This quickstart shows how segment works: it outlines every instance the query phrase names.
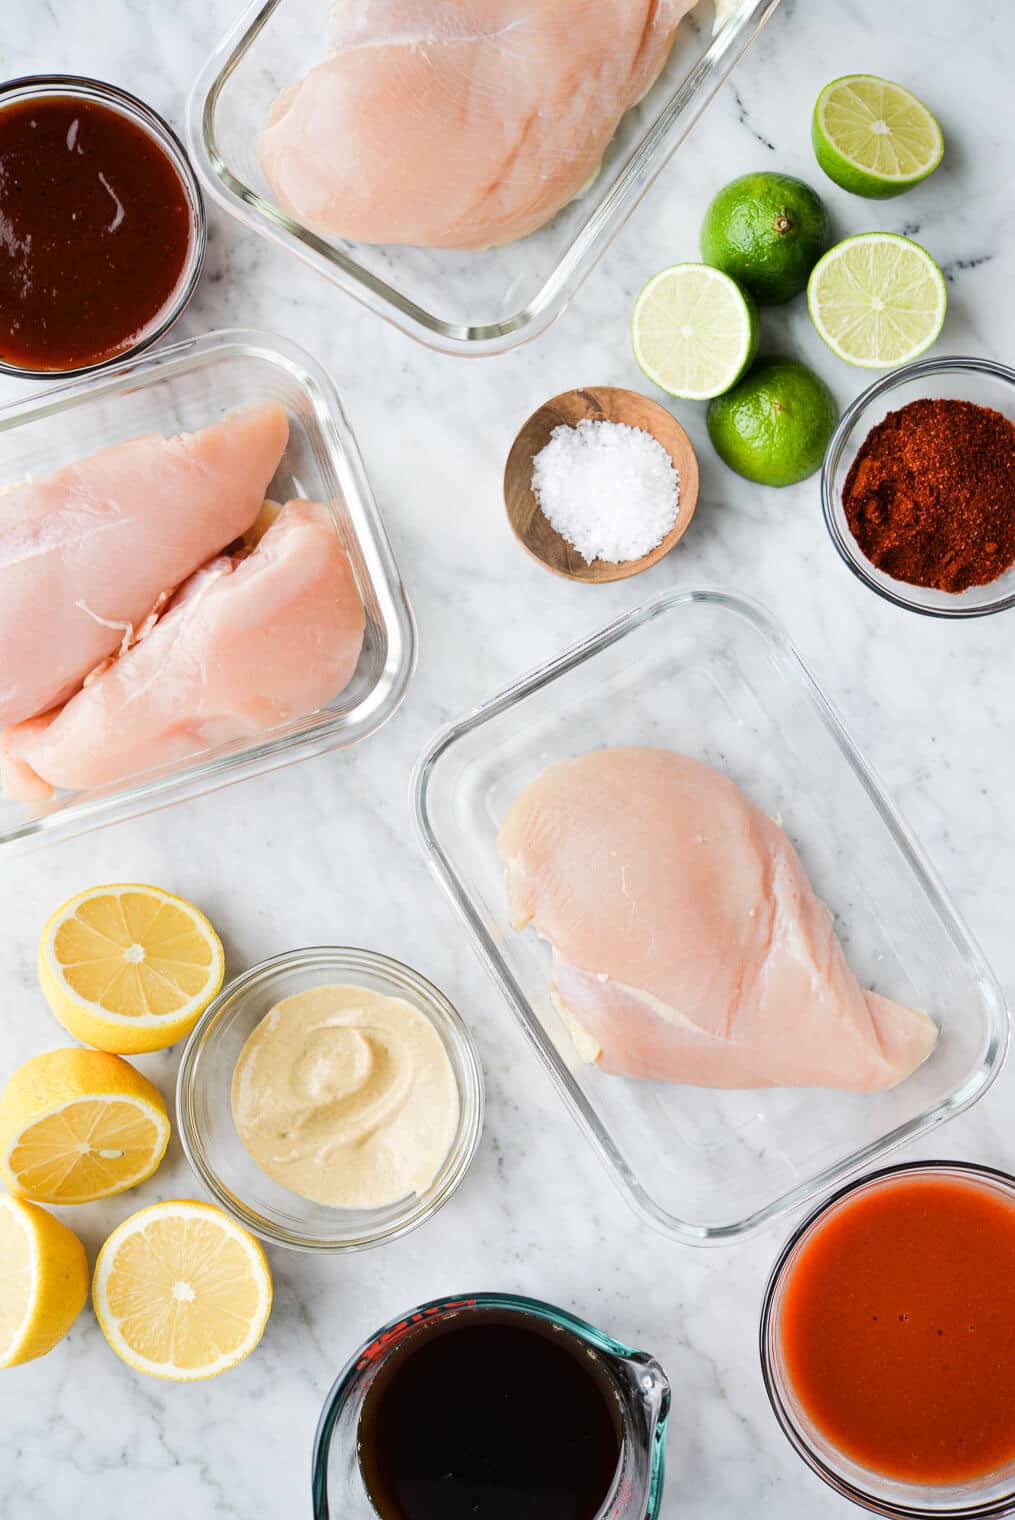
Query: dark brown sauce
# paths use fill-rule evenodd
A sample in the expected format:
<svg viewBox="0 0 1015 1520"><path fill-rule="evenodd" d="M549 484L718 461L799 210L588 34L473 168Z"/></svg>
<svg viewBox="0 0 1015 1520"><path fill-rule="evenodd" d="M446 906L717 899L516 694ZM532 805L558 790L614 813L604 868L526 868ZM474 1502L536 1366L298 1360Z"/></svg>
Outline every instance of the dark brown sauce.
<svg viewBox="0 0 1015 1520"><path fill-rule="evenodd" d="M479 1308L421 1326L390 1354L365 1396L359 1427L360 1464L367 1490L381 1520L594 1520L612 1491L622 1453L620 1398L606 1369L576 1337L525 1313Z"/></svg>
<svg viewBox="0 0 1015 1520"><path fill-rule="evenodd" d="M27 369L68 370L92 364L125 351L156 322L176 290L188 259L192 230L188 193L175 166L154 137L116 110L74 97L56 95L17 102L0 110L0 360Z"/></svg>

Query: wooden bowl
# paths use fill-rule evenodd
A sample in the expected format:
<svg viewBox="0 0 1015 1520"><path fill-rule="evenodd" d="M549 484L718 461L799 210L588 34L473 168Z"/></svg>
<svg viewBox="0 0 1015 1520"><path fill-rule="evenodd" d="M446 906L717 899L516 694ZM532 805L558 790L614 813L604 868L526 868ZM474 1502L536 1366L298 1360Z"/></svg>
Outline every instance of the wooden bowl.
<svg viewBox="0 0 1015 1520"><path fill-rule="evenodd" d="M696 455L686 432L665 407L638 393L613 386L567 391L544 404L527 420L515 439L505 466L504 497L512 530L525 550L552 572L572 580L587 583L611 582L636 575L656 564L672 550L686 532L695 511L700 484ZM574 426L584 418L622 423L650 433L668 451L679 478L679 509L673 528L657 546L639 559L621 562L598 560L588 564L573 546L551 526L540 507L532 487L533 462L559 424Z"/></svg>

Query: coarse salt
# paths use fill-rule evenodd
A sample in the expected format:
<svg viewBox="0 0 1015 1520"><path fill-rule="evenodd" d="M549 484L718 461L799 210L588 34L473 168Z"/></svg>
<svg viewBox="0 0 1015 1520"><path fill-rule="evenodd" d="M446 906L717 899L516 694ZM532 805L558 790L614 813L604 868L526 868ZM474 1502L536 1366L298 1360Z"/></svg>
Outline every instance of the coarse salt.
<svg viewBox="0 0 1015 1520"><path fill-rule="evenodd" d="M648 431L607 420L582 419L576 426L558 425L533 461L532 487L540 507L550 524L589 564L598 559L618 563L640 558L661 543L675 523L679 508L679 478L667 450Z"/></svg>

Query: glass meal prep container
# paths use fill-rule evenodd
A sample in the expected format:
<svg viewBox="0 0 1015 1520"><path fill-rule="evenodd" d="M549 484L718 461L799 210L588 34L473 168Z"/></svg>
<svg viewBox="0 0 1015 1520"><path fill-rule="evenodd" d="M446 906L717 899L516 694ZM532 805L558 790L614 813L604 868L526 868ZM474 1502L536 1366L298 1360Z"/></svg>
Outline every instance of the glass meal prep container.
<svg viewBox="0 0 1015 1520"><path fill-rule="evenodd" d="M481 354L502 353L539 334L558 317L778 4L778 0L738 0L713 38L714 0L704 0L681 22L667 63L648 95L623 118L593 183L543 228L518 241L481 251L455 251L331 241L299 224L278 205L257 163L256 139L279 92L323 62L327 54L327 0L254 0L205 64L193 87L186 116L190 153L211 194L246 225L284 247L381 316L424 343L447 352ZM406 131L416 131L407 112Z"/></svg>
<svg viewBox="0 0 1015 1520"><path fill-rule="evenodd" d="M58 792L52 801L35 807L0 797L0 847L18 845L47 836L77 833L307 757L354 743L383 725L399 706L415 665L415 634L412 615L359 452L336 389L325 371L298 346L273 335L238 330L214 332L179 343L97 377L74 381L0 409L0 487L44 477L67 464L117 442L149 433L175 434L199 429L238 409L265 401L283 404L289 421L289 441L266 495L279 503L301 496L327 504L365 606L366 622L362 651L350 683L327 707L294 718L257 736L227 743L91 791Z"/></svg>
<svg viewBox="0 0 1015 1520"><path fill-rule="evenodd" d="M617 621L440 734L418 764L415 782L416 820L437 875L469 927L485 961L568 1106L629 1201L647 1222L693 1245L730 1242L807 1202L848 1175L966 1108L985 1092L1004 1061L1009 1015L999 986L920 851L784 635L764 611L747 600L713 590L672 593ZM532 930L511 927L496 833L511 802L551 761L615 745L649 745L679 750L724 772L786 829L820 898L830 907L849 964L863 985L933 1014L941 1033L928 1061L894 1090L874 1094L791 1088L726 1091L613 1077L582 1061L550 1000L550 947Z"/></svg>

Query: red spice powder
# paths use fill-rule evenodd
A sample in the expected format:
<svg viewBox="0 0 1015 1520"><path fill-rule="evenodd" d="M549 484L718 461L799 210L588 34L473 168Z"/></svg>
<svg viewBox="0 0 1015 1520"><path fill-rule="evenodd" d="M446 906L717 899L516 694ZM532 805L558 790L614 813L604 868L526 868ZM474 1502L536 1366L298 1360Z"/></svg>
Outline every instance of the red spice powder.
<svg viewBox="0 0 1015 1520"><path fill-rule="evenodd" d="M954 592L993 581L1015 563L1015 426L1004 414L965 401L924 398L891 413L869 433L849 471L843 491L843 504L849 527L865 556L884 573L907 583Z"/></svg>

